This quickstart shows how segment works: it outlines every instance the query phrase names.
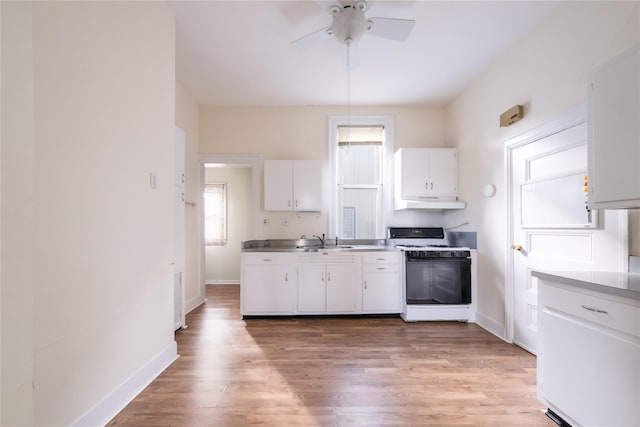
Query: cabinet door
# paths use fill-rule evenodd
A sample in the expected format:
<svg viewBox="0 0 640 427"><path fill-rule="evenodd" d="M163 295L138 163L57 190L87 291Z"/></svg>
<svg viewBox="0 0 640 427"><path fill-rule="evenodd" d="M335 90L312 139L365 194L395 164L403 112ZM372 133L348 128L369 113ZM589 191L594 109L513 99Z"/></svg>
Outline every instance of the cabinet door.
<svg viewBox="0 0 640 427"><path fill-rule="evenodd" d="M374 271L365 271L363 274L363 312L371 312L399 313L402 311L401 296L401 282L398 266L381 266L375 268L380 270Z"/></svg>
<svg viewBox="0 0 640 427"><path fill-rule="evenodd" d="M267 211L289 211L293 209L293 199L292 201L293 188L292 161L288 160L264 160L264 209Z"/></svg>
<svg viewBox="0 0 640 427"><path fill-rule="evenodd" d="M429 173L429 188L428 193L433 196L457 196L457 151L454 149L435 149L429 151L428 169Z"/></svg>
<svg viewBox="0 0 640 427"><path fill-rule="evenodd" d="M402 149L400 153L401 159L401 192L403 198L416 198L427 193L430 181L427 169L428 161L428 152L424 149Z"/></svg>
<svg viewBox="0 0 640 427"><path fill-rule="evenodd" d="M243 270L242 295L243 301L243 314L268 315L281 315L292 314L292 301L294 278L292 272L292 268L286 265L265 265L257 264L255 265L244 265Z"/></svg>
<svg viewBox="0 0 640 427"><path fill-rule="evenodd" d="M297 160L293 162L293 209L297 211L320 211L321 207L322 187L321 162L316 160Z"/></svg>
<svg viewBox="0 0 640 427"><path fill-rule="evenodd" d="M558 408L581 425L635 426L640 425L640 408L638 404L640 397L640 345L627 339L615 336L590 324L580 322L545 310L543 314L543 326L542 393L548 403Z"/></svg>
<svg viewBox="0 0 640 427"><path fill-rule="evenodd" d="M588 139L589 155L589 206L595 208L640 207L640 140L640 127L638 123L640 115L640 48L635 48L594 71L590 80L588 97L589 117L589 135Z"/></svg>
<svg viewBox="0 0 640 427"><path fill-rule="evenodd" d="M298 274L297 311L301 313L324 313L326 309L326 293L325 289L326 277L325 265L321 264L303 264L298 266Z"/></svg>
<svg viewBox="0 0 640 427"><path fill-rule="evenodd" d="M356 273L355 264L338 264L336 265L328 265L326 268L326 306L327 312L354 312L356 305Z"/></svg>

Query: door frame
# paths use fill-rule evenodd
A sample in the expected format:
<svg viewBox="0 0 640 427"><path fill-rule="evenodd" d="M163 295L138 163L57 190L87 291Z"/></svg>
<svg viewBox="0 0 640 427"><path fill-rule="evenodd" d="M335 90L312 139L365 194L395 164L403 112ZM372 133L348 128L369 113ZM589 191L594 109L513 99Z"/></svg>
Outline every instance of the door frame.
<svg viewBox="0 0 640 427"><path fill-rule="evenodd" d="M507 248L514 242L513 225L513 213L514 207L512 193L513 189L511 176L513 171L512 157L515 150L528 144L586 122L587 118L587 109L584 103L566 111L549 121L505 140L505 173L507 208L507 219L506 223L507 229ZM507 254L505 258L505 327L504 336L506 341L510 343L514 342L515 316L514 250L507 249Z"/></svg>
<svg viewBox="0 0 640 427"><path fill-rule="evenodd" d="M251 187L252 227L251 234L253 240L261 240L263 235L262 220L262 210L260 209L261 195L261 188L262 182L261 177L263 158L262 154L225 154L201 153L198 155L199 165L199 194L203 196L205 184L205 166L208 164L222 164L232 166L250 167L251 171ZM205 266L204 219L204 206L201 202L198 211L198 233L199 255L199 281L203 298L206 294Z"/></svg>

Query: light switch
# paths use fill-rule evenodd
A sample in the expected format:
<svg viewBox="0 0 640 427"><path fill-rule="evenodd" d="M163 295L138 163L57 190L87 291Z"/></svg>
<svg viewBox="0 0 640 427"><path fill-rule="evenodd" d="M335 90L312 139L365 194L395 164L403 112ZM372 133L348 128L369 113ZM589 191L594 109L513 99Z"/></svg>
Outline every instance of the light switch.
<svg viewBox="0 0 640 427"><path fill-rule="evenodd" d="M150 188L153 189L157 189L157 176L155 173L151 172L150 173Z"/></svg>

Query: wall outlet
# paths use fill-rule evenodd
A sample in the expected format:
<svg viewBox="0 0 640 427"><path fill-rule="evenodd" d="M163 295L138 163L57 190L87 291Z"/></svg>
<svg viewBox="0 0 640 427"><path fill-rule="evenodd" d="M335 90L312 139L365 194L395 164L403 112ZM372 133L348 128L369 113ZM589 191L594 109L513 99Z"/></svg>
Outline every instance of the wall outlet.
<svg viewBox="0 0 640 427"><path fill-rule="evenodd" d="M153 189L157 189L157 176L155 173L151 172L150 171L149 177L150 175L150 188Z"/></svg>

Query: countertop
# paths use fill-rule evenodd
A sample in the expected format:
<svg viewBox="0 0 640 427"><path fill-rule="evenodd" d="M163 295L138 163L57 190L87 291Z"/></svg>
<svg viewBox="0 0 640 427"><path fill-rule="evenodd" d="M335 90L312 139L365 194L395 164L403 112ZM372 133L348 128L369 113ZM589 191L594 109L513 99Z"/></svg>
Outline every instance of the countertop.
<svg viewBox="0 0 640 427"><path fill-rule="evenodd" d="M542 279L564 284L583 288L607 294L614 295L637 300L640 300L640 273L610 272L578 271L532 271L532 276Z"/></svg>
<svg viewBox="0 0 640 427"><path fill-rule="evenodd" d="M401 250L391 246L371 245L341 245L337 246L328 246L324 248L319 248L307 247L303 248L289 247L269 247L247 248L242 249L242 253L269 252L302 253L324 253L349 252L390 251L399 251Z"/></svg>

